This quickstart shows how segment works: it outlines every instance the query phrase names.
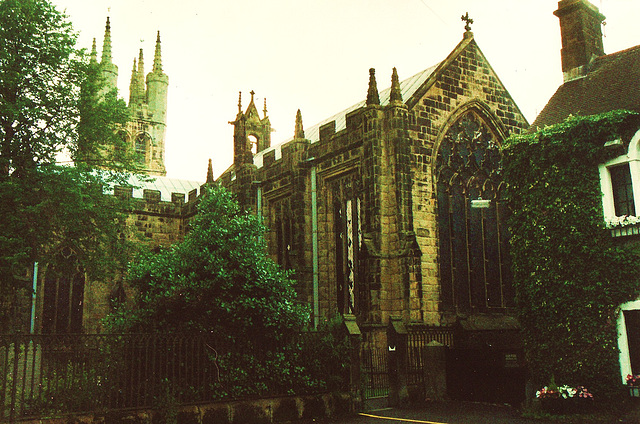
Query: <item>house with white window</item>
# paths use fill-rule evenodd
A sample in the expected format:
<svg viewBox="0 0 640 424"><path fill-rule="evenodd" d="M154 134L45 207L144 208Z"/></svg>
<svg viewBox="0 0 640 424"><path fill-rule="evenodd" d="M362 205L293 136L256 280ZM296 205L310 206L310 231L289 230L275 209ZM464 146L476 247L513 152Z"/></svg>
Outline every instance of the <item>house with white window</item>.
<svg viewBox="0 0 640 424"><path fill-rule="evenodd" d="M604 53L602 33L601 29L605 18L594 5L585 0L563 0L558 3L558 10L554 13L560 20L562 43L562 67L564 81L531 126L534 131L563 121L570 116L588 116L616 110L627 110L640 113L640 45L621 51L609 54ZM608 140L605 145L613 151L620 151L620 155L600 164L599 171L602 193L603 218L610 229L612 237L618 238L621 243L637 243L640 239L640 128L636 128L622 139ZM624 383L627 374L640 374L640 299L621 305L618 321L621 378Z"/></svg>

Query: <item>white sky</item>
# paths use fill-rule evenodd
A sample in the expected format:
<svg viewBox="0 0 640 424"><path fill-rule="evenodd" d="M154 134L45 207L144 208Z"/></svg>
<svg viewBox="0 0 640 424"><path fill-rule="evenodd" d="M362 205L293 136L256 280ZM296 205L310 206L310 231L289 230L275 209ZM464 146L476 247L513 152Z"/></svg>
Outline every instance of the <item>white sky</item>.
<svg viewBox="0 0 640 424"><path fill-rule="evenodd" d="M272 145L293 136L296 110L301 109L304 126L309 127L367 97L368 68L375 68L379 90L389 87L392 67L397 67L400 79L404 79L443 60L462 38L465 24L459 18L467 11L475 22L472 27L477 43L528 120L532 122L561 83L559 22L552 12L558 8L555 0L176 0L51 0L61 10L65 10L80 36L79 43L89 49L95 36L100 56L107 14L111 17L113 60L119 68L118 86L122 97L127 98L133 60L142 46L145 57L145 74L152 68L156 30L161 32L163 69L169 77L166 159L167 175L171 177L205 181L208 158L212 158L216 178L233 162L233 126L227 123L235 118L239 91L243 92L243 111L247 107L252 89L256 92L256 104L261 112L265 96L272 127ZM606 17L604 45L606 54L640 44L640 0L591 0Z"/></svg>

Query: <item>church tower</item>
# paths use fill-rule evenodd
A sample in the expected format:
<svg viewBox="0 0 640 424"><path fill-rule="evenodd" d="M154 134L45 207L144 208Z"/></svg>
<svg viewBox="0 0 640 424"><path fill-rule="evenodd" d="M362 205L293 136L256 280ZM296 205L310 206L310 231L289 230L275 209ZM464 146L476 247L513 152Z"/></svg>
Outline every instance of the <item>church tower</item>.
<svg viewBox="0 0 640 424"><path fill-rule="evenodd" d="M129 105L131 120L127 125L123 134L137 155L140 168L138 172L154 176L166 176L166 171L164 159L165 153L166 120L167 106L168 77L163 71L162 67L160 34L158 30L156 42L152 70L146 76L146 82L144 74L144 60L143 49L139 51L138 58L134 60L129 89ZM107 18L102 55L100 64L105 82L105 89L110 90L117 87L118 68L112 61L111 30L109 17Z"/></svg>

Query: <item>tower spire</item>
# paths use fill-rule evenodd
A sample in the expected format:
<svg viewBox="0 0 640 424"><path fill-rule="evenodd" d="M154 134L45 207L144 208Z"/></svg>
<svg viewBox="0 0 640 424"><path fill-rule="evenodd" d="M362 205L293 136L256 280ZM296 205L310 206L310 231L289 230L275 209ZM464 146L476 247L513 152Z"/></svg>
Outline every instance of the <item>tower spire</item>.
<svg viewBox="0 0 640 424"><path fill-rule="evenodd" d="M100 66L104 80L105 91L108 91L117 87L118 68L112 61L111 27L109 17L107 17L104 36L101 59ZM92 52L92 59L93 57L93 50ZM96 60L97 58L97 51L96 53Z"/></svg>
<svg viewBox="0 0 640 424"><path fill-rule="evenodd" d="M101 61L103 65L108 63L110 64L112 60L112 55L111 34L110 19L111 18L107 17L105 29Z"/></svg>
<svg viewBox="0 0 640 424"><path fill-rule="evenodd" d="M129 101L130 104L134 103L135 99L137 95L137 61L135 57L133 60L133 65L130 82L129 91L130 96Z"/></svg>
<svg viewBox="0 0 640 424"><path fill-rule="evenodd" d="M366 102L366 106L373 105L380 105L379 95L378 93L376 80L375 75L375 69L370 67L369 74L369 84Z"/></svg>
<svg viewBox="0 0 640 424"><path fill-rule="evenodd" d="M304 139L305 137L303 126L301 113L300 109L298 109L296 115L295 126L294 135L294 139Z"/></svg>
<svg viewBox="0 0 640 424"><path fill-rule="evenodd" d="M161 48L160 31L158 31L157 34L155 49L154 59L152 72L157 73L162 73L163 69L162 70Z"/></svg>
<svg viewBox="0 0 640 424"><path fill-rule="evenodd" d="M397 70L394 66L392 73L392 80L390 96L390 104L398 105L403 103L401 89L397 72Z"/></svg>
<svg viewBox="0 0 640 424"><path fill-rule="evenodd" d="M136 75L136 91L137 99L144 101L145 99L145 94L146 90L145 90L144 67L144 63L143 50L141 47L139 51L138 64L137 62L138 69Z"/></svg>
<svg viewBox="0 0 640 424"><path fill-rule="evenodd" d="M138 74L143 75L144 75L144 66L143 49L141 48L139 49L138 66Z"/></svg>
<svg viewBox="0 0 640 424"><path fill-rule="evenodd" d="M90 58L90 62L94 64L97 63L97 49L96 38L93 38L92 48L91 51Z"/></svg>
<svg viewBox="0 0 640 424"><path fill-rule="evenodd" d="M262 119L266 119L267 117L267 109L266 96L264 99L264 109L263 107L264 118Z"/></svg>
<svg viewBox="0 0 640 424"><path fill-rule="evenodd" d="M242 113L242 96L241 91L239 91L238 106L238 112L241 113Z"/></svg>

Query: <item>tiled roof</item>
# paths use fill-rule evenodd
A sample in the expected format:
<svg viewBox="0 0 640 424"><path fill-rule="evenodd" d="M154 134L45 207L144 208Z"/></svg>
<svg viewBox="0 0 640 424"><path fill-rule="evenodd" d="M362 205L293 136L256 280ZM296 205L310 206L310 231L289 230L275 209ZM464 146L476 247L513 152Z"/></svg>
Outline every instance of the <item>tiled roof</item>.
<svg viewBox="0 0 640 424"><path fill-rule="evenodd" d="M305 138L314 143L319 141L319 130L321 126L332 121L336 122L335 132L341 131L346 128L346 115L351 112L365 105L366 100L364 98L362 101L353 105L309 128L304 128ZM412 76L400 82L403 100L406 101L413 96L413 95L432 74L436 69L438 65L435 65ZM258 153L254 157L254 163L257 167L261 167L263 162L263 155L270 151L275 150L275 158L278 159L281 155L281 146L293 140L289 139L281 143L273 146ZM380 104L384 106L389 103L391 89L390 87L379 92Z"/></svg>
<svg viewBox="0 0 640 424"><path fill-rule="evenodd" d="M640 112L640 45L625 50L597 58L589 65L589 70L584 77L567 82L560 86L531 126L532 129L541 128L561 122L570 115L588 116L613 110L624 109Z"/></svg>

